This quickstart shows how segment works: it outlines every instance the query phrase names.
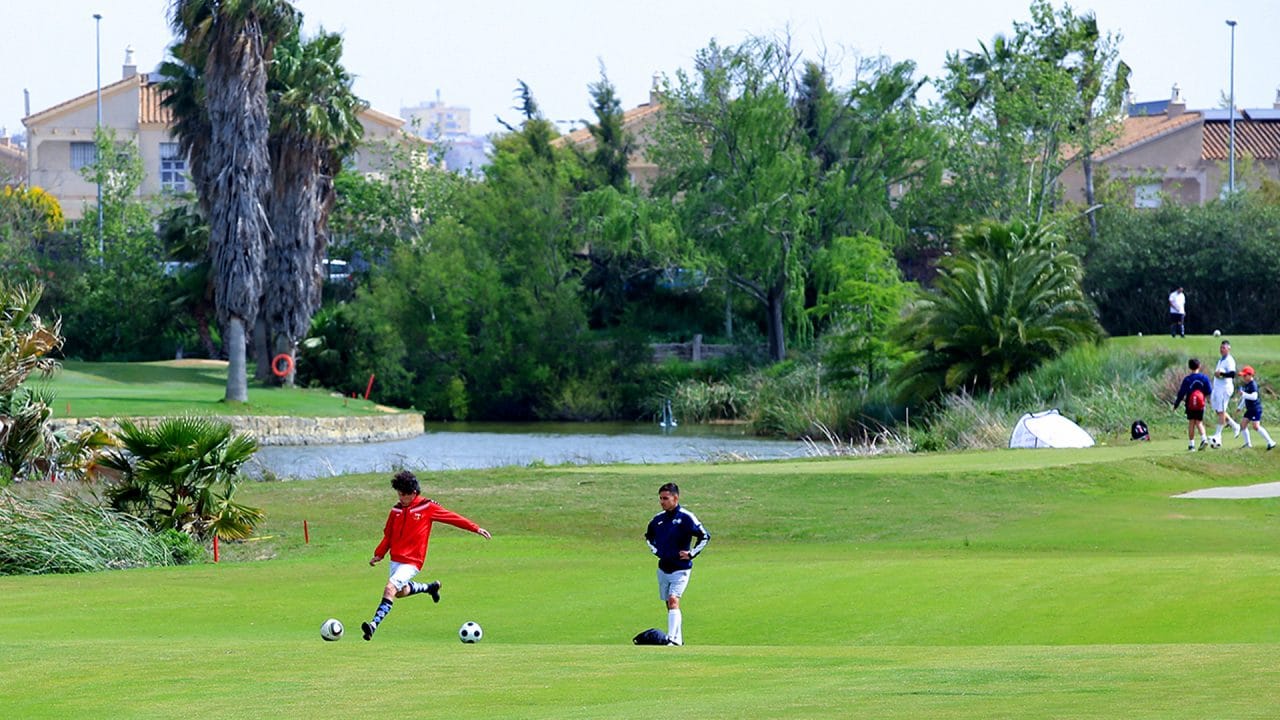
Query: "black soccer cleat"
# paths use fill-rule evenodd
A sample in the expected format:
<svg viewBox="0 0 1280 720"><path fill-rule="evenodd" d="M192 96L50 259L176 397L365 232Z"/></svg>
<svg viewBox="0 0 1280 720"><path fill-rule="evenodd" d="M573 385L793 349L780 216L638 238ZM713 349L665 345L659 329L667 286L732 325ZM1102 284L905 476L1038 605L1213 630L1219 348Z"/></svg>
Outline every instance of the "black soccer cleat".
<svg viewBox="0 0 1280 720"><path fill-rule="evenodd" d="M364 640L370 641L376 629L376 625L366 621L361 626Z"/></svg>
<svg viewBox="0 0 1280 720"><path fill-rule="evenodd" d="M441 583L438 581L432 581L426 585L426 592L432 597L433 602L437 603L440 601L440 597L439 593L441 588Z"/></svg>

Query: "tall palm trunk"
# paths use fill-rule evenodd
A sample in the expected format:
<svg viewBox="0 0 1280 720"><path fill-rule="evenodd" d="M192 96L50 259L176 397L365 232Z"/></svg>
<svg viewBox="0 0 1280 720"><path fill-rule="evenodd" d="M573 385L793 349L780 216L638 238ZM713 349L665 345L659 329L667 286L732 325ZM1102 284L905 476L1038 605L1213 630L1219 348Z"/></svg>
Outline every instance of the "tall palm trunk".
<svg viewBox="0 0 1280 720"><path fill-rule="evenodd" d="M228 321L226 327L227 338L225 343L228 356L228 374L225 400L239 402L247 402L246 345L245 327L242 319L233 315Z"/></svg>

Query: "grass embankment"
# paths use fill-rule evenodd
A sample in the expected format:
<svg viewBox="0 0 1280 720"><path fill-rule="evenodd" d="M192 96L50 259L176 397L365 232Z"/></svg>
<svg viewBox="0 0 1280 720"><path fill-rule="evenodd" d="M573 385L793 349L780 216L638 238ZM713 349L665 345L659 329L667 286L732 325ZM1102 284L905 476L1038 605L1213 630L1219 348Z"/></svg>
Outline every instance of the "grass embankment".
<svg viewBox="0 0 1280 720"><path fill-rule="evenodd" d="M183 415L271 415L313 417L364 415L389 411L369 401L339 396L327 390L268 387L250 383L248 404L225 403L226 362L204 360L176 360L172 361L137 363L109 363L64 361L62 369L49 380L40 379L33 382L49 384L56 393L53 417L129 417Z"/></svg>
<svg viewBox="0 0 1280 720"><path fill-rule="evenodd" d="M427 479L428 493L495 532L492 542L441 525L434 534L427 576L444 580L443 600L401 599L372 644L358 638L358 626L373 610L387 570L366 565L393 496L383 475L243 486L238 499L268 510L261 541L225 546L222 565L0 579L0 706L12 717L361 717L418 714L455 718L643 718L672 705L682 714L712 718L1220 718L1273 717L1280 695L1280 536L1275 525L1280 499L1229 501L1174 499L1173 494L1202 487L1276 481L1280 454L1253 450L1187 454L1176 440L1073 451L1003 451L757 464L524 469L436 474ZM656 508L656 487L667 479L682 483L685 501L714 533L685 598L686 648L636 648L628 640L641 629L666 623L641 530ZM317 628L330 615L346 622L349 636L339 643L322 643ZM466 619L482 623L487 637L477 646L460 645L454 633Z"/></svg>

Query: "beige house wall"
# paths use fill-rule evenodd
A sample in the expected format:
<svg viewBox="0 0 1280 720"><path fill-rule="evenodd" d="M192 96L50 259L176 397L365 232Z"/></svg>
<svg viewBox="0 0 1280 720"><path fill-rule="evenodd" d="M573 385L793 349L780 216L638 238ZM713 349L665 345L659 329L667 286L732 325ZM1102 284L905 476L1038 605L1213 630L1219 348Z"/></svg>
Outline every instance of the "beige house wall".
<svg viewBox="0 0 1280 720"><path fill-rule="evenodd" d="M1219 198L1228 182L1226 161L1204 159L1205 136L1203 120L1180 126L1164 135L1140 142L1110 155L1103 155L1095 162L1096 178L1104 175L1112 180L1125 180L1130 186L1127 193L1129 203L1136 203L1139 186L1159 183L1161 192L1169 201L1186 205L1201 204ZM1280 163L1274 160L1246 160L1237 161L1237 187L1256 183L1260 177L1280 180ZM1059 180L1066 200L1084 205L1083 173L1079 163L1075 163L1064 172Z"/></svg>
<svg viewBox="0 0 1280 720"><path fill-rule="evenodd" d="M97 189L95 184L85 179L78 170L71 167L71 148L73 143L93 143L97 117L97 100L95 94L79 99L59 112L34 116L26 122L28 141L28 173L29 185L43 188L60 202L65 218L76 219L82 217L86 205L97 204ZM137 138L138 82L122 82L104 88L102 96L103 126L114 129L119 140L127 142Z"/></svg>
<svg viewBox="0 0 1280 720"><path fill-rule="evenodd" d="M28 137L27 171L30 185L40 187L58 199L66 219L78 219L97 202L97 186L71 167L71 142L93 142L97 121L96 92L24 118ZM102 101L103 126L115 131L117 141L136 143L145 173L137 194L140 198L162 200L167 192L161 186L161 144L178 141L171 134L168 124L161 122L140 123L140 99L143 92L157 93L156 88L144 86L145 76L133 76L103 88ZM351 163L361 173L376 173L386 168L390 155L388 144L403 136L401 119L370 109L359 115L366 139ZM423 147L430 148L430 142L414 140ZM186 191L195 190L188 180Z"/></svg>

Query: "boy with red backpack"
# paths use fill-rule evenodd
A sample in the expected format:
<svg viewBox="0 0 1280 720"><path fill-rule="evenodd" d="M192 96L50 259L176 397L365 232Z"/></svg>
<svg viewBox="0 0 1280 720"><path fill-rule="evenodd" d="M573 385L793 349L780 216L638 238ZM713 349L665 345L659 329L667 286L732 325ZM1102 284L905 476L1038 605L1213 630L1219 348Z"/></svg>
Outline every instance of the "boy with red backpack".
<svg viewBox="0 0 1280 720"><path fill-rule="evenodd" d="M1195 451L1195 433L1198 426L1201 439L1200 447L1204 447L1208 440L1203 420L1205 408L1212 391L1210 379L1199 371L1201 366L1199 359L1191 358L1188 362L1189 374L1184 377L1173 405L1174 409L1186 399L1185 413L1188 421L1188 451Z"/></svg>

